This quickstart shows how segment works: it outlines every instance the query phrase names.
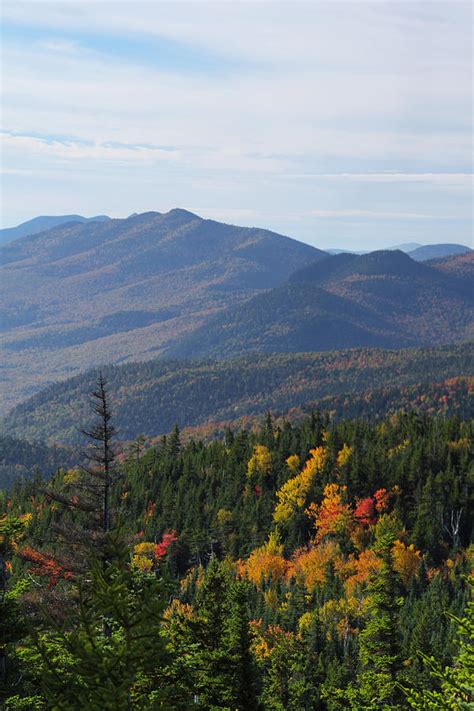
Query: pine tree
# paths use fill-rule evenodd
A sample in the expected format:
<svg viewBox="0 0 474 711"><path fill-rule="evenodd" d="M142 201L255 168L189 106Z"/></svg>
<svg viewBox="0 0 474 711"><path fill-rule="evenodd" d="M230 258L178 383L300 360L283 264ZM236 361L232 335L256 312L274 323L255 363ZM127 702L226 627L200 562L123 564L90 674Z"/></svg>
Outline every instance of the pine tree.
<svg viewBox="0 0 474 711"><path fill-rule="evenodd" d="M366 709L399 708L400 695L397 685L401 664L398 625L399 606L396 591L396 577L394 572L392 556L393 534L385 532L378 541L376 548L382 563L379 571L372 576L368 584L369 606L369 620L359 636L359 654L360 670L357 680L361 696L367 703Z"/></svg>
<svg viewBox="0 0 474 711"><path fill-rule="evenodd" d="M224 628L223 645L230 663L230 675L229 673L231 707L240 711L254 711L258 708L257 699L257 689L256 670L250 648L250 641L247 587L243 582L236 582L231 585L228 597L230 613Z"/></svg>
<svg viewBox="0 0 474 711"><path fill-rule="evenodd" d="M80 608L72 611L64 626L53 623L50 631L36 635L35 641L42 663L41 677L42 691L52 711L70 711L130 709L134 708L161 709L172 708L167 702L172 692L166 687L162 671L168 661L165 638L162 633L162 616L168 594L165 583L151 574L141 574L130 569L127 548L117 540L111 540L105 567L102 559L94 558L90 571L91 579L87 587L79 585Z"/></svg>
<svg viewBox="0 0 474 711"><path fill-rule="evenodd" d="M228 588L231 581L230 572L213 557L206 571L203 581L198 589L196 605L196 616L190 628L191 640L197 642L197 648L194 656L193 665L196 670L195 683L195 692L201 706L205 708L220 707L226 707L231 700L230 688L231 666L227 652L223 644L226 622L229 613L228 606Z"/></svg>
<svg viewBox="0 0 474 711"><path fill-rule="evenodd" d="M112 493L119 476L116 465L113 441L116 431L112 423L113 416L106 381L100 371L95 388L91 394L90 403L95 420L91 428L81 432L88 438L90 445L84 454L87 465L72 473L57 477L48 488L42 490L49 501L59 505L66 512L59 524L54 524L51 528L51 532L61 539L64 545L57 561L63 568L78 574L85 572L91 547L95 547L97 555L104 546L107 535L115 524L112 508Z"/></svg>
<svg viewBox="0 0 474 711"><path fill-rule="evenodd" d="M474 602L471 598L467 605L463 618L448 614L457 626L458 650L452 666L444 667L433 657L428 657L422 654L420 655L431 673L432 678L438 687L438 690L431 691L426 689L420 690L404 689L409 708L425 711L471 711L474 707ZM470 578L471 590L474 584L474 578Z"/></svg>

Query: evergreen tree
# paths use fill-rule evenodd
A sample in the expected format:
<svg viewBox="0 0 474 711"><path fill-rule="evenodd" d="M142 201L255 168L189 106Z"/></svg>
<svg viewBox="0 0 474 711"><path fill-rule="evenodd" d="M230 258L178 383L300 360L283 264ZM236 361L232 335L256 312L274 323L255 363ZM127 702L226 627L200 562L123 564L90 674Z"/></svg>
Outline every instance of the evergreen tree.
<svg viewBox="0 0 474 711"><path fill-rule="evenodd" d="M432 677L438 688L437 690L429 690L425 688L421 690L405 689L406 698L410 708L422 711L471 711L474 707L474 602L471 598L467 605L465 613L462 618L453 615L449 615L457 626L458 650L452 666L443 667L437 659L420 654L431 673ZM471 590L474 583L474 577L470 579Z"/></svg>
<svg viewBox="0 0 474 711"><path fill-rule="evenodd" d="M230 663L230 678L231 708L240 711L254 711L258 708L257 697L257 674L253 657L250 648L250 641L247 586L241 582L234 582L230 588L228 599L229 603L229 617L225 624L223 639L223 645Z"/></svg>
<svg viewBox="0 0 474 711"><path fill-rule="evenodd" d="M166 684L162 671L168 661L168 653L162 630L162 617L168 595L165 583L151 574L144 574L133 571L128 563L128 550L120 542L111 540L106 565L98 558L92 561L90 570L91 578L88 587L79 586L79 608L72 611L65 624L57 625L52 620L50 629L35 636L35 643L40 655L42 691L51 711L85 711L127 709L172 709L168 702L172 695Z"/></svg>

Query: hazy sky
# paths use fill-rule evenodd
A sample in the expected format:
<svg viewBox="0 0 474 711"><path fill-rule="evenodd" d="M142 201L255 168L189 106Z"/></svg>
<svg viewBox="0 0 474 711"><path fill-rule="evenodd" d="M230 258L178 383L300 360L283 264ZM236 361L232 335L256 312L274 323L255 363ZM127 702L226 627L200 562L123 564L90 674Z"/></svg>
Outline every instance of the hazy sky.
<svg viewBox="0 0 474 711"><path fill-rule="evenodd" d="M263 226L322 247L375 248L408 241L472 243L472 126L471 3L449 2L317 2L178 2L62 1L46 2L3 2L2 83L2 227L16 224L39 214L104 213L120 218L130 213L184 207L204 216L238 224Z"/></svg>

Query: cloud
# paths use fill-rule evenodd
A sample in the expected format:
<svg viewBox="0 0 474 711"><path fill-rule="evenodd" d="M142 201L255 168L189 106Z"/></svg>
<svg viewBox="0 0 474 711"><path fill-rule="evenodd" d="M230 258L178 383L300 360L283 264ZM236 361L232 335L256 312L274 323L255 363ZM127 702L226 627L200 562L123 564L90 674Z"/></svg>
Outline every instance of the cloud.
<svg viewBox="0 0 474 711"><path fill-rule="evenodd" d="M390 184L391 183L423 183L431 185L468 187L472 185L473 179L473 173L447 173L443 172L435 173L391 173L321 173L285 174L285 178L295 179L312 180L346 181L364 183Z"/></svg>
<svg viewBox="0 0 474 711"><path fill-rule="evenodd" d="M468 4L458 3L276 2L78 2L15 2L4 2L3 95L3 125L8 128L3 155L5 201L15 205L15 216L26 200L31 211L43 211L43 201L62 201L55 211L116 211L131 212L177 205L204 205L203 214L225 220L265 220L275 229L287 227L292 219L306 239L319 215L324 226L341 225L345 209L355 221L385 219L396 224L409 217L421 224L435 214L463 215L468 211L472 138L470 124L471 58Z"/></svg>
<svg viewBox="0 0 474 711"><path fill-rule="evenodd" d="M9 149L17 150L26 153L76 161L81 160L132 162L141 162L178 160L179 156L179 150L149 145L131 144L97 143L91 143L83 141L65 140L58 140L53 138L19 135L4 132L0 134L4 150Z"/></svg>
<svg viewBox="0 0 474 711"><path fill-rule="evenodd" d="M357 209L342 209L340 210L314 210L306 212L305 216L320 218L331 218L342 219L348 217L381 219L385 220L390 219L414 220L437 219L441 218L437 215L422 214L401 212L392 212Z"/></svg>

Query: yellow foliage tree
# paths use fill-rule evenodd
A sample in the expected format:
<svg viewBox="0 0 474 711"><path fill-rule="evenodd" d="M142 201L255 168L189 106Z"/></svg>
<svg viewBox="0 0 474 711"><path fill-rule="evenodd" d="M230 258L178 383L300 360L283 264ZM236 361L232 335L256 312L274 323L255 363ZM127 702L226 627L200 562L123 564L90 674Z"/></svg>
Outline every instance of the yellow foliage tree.
<svg viewBox="0 0 474 711"><path fill-rule="evenodd" d="M315 474L321 470L324 464L326 457L326 451L324 447L318 447L310 451L310 457L307 461L302 472L287 481L277 492L277 496L278 502L273 515L274 521L278 524L284 524L288 522L296 511L301 509L304 505Z"/></svg>
<svg viewBox="0 0 474 711"><path fill-rule="evenodd" d="M223 528L229 525L233 522L233 513L229 510L224 508L220 508L216 515L216 519L219 527Z"/></svg>
<svg viewBox="0 0 474 711"><path fill-rule="evenodd" d="M257 587L261 586L262 579L264 580L271 576L273 582L284 579L287 568L287 562L283 556L283 546L280 542L279 536L277 532L270 533L268 541L253 551L243 566L243 574L251 580Z"/></svg>
<svg viewBox="0 0 474 711"><path fill-rule="evenodd" d="M254 448L253 453L247 464L247 474L249 478L256 474L259 475L266 475L272 470L272 459L271 454L267 447L258 443Z"/></svg>
<svg viewBox="0 0 474 711"><path fill-rule="evenodd" d="M364 614L367 603L364 601L362 602L353 597L348 597L337 600L328 600L319 610L319 617L322 625L326 627L327 633L327 637L331 638L332 631L335 629L338 637L346 643L351 635L355 635L358 631L357 626L358 619Z"/></svg>
<svg viewBox="0 0 474 711"><path fill-rule="evenodd" d="M353 449L346 444L345 443L338 453L336 461L337 468L339 469L343 468L346 463L347 463L349 459L352 454Z"/></svg>
<svg viewBox="0 0 474 711"><path fill-rule="evenodd" d="M399 573L404 584L407 585L410 581L412 577L418 575L422 557L420 551L416 550L413 544L406 546L401 540L396 540L392 548L393 564L394 569Z"/></svg>
<svg viewBox="0 0 474 711"><path fill-rule="evenodd" d="M134 546L134 552L132 558L132 565L142 572L150 572L153 568L155 561L155 544L151 542L142 542Z"/></svg>
<svg viewBox="0 0 474 711"><path fill-rule="evenodd" d="M300 458L298 455L294 454L295 455L291 455L286 459L286 463L288 467L292 474L296 474L300 467Z"/></svg>

